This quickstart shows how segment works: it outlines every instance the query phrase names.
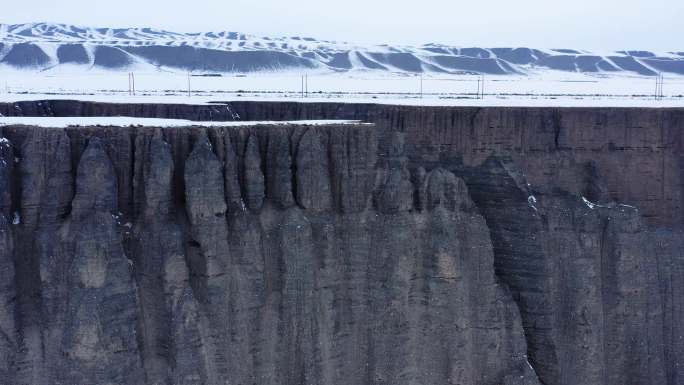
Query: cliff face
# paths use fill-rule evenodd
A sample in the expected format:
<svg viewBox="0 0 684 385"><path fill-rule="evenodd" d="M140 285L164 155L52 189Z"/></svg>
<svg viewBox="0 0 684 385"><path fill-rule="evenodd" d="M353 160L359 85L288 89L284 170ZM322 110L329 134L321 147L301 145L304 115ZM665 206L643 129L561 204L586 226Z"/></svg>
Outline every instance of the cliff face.
<svg viewBox="0 0 684 385"><path fill-rule="evenodd" d="M376 125L306 126L297 125L226 128L125 128L103 127L55 129L14 126L0 127L0 313L0 383L24 384L442 384L675 385L684 381L684 239L682 231L682 133L684 110L457 109L351 105L287 105L258 103L223 106L244 119L361 118ZM153 106L135 106L145 117ZM125 106L102 106L113 114ZM209 107L188 106L195 112Z"/></svg>
<svg viewBox="0 0 684 385"><path fill-rule="evenodd" d="M0 116L123 116L225 121L340 119L358 120L376 123L380 143L384 141L387 132L400 131L406 134L407 153L413 168L422 165L457 164L476 165L493 156L511 156L535 189L560 188L578 195L590 176L584 168L593 167L599 173L611 198L637 207L648 223L671 225L684 223L684 196L682 192L682 177L684 145L684 109L608 108L531 108L423 107L341 103L253 102L219 102L207 105L114 104L58 100L8 103L0 103Z"/></svg>

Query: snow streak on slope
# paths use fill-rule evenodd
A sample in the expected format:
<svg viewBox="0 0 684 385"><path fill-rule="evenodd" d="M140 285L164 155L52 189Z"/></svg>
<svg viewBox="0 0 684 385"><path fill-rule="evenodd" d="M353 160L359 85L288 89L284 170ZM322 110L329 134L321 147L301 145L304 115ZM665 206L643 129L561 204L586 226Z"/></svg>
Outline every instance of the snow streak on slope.
<svg viewBox="0 0 684 385"><path fill-rule="evenodd" d="M43 70L63 67L96 68L120 71L143 68L167 71L211 74L295 70L323 73L346 72L382 72L404 74L430 73L441 74L464 74L519 75L548 70L615 75L623 74L653 76L660 72L684 76L684 54L680 52L658 53L643 51L620 51L601 54L571 49L497 48L455 47L438 44L427 44L419 47L382 45L378 46L361 46L349 43L314 39L309 37L262 37L229 31L197 33L180 33L149 28L88 28L62 24L31 23L11 25L0 25L0 65L29 70Z"/></svg>

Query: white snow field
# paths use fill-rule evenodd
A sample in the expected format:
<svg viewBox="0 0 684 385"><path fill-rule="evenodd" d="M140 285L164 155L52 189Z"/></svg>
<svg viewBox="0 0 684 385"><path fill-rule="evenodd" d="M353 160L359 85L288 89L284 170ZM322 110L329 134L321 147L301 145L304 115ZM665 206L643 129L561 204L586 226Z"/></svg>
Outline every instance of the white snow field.
<svg viewBox="0 0 684 385"><path fill-rule="evenodd" d="M664 78L663 97L655 100L655 78L646 76L606 75L545 71L532 75L504 75L484 77L484 96L478 96L478 89L482 90L481 76L471 75L424 74L420 76L371 72L343 73L307 73L308 93L302 94L302 72L265 72L215 77L190 76L174 72L148 71L134 72L136 89L135 96L129 92L128 73L94 70L66 70L37 72L0 67L0 102L45 99L72 99L108 102L171 103L195 104L216 101L233 101L238 100L318 102L322 101L420 105L489 106L549 106L684 107L684 77L668 76Z"/></svg>

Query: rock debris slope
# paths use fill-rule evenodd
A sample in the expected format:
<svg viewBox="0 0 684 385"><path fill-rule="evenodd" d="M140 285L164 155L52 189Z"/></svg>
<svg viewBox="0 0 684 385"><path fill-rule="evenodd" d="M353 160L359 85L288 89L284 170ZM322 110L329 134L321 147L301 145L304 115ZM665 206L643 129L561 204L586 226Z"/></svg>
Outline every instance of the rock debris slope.
<svg viewBox="0 0 684 385"><path fill-rule="evenodd" d="M18 126L0 126L0 343L0 382L14 384L246 384L677 385L684 381L684 236L682 229L683 111L676 109L481 109L319 104L233 104L228 107L246 119L361 118L376 125L197 127L70 127L65 129ZM132 106L62 104L21 105L20 111L98 108L112 114ZM172 106L139 106L139 113L183 114ZM200 107L186 107L189 114L206 114Z"/></svg>

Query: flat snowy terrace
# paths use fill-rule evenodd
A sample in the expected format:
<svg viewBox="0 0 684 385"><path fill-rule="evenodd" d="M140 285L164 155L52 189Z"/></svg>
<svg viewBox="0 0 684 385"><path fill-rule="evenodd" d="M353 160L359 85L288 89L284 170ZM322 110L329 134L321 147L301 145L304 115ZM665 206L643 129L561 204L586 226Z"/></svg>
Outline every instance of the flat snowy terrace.
<svg viewBox="0 0 684 385"><path fill-rule="evenodd" d="M414 96L406 96L366 97L358 95L340 96L309 96L305 98L298 97L258 95L232 96L195 95L191 97L176 95L163 96L155 95L145 95L129 96L98 94L74 94L62 95L39 93L28 93L26 94L0 94L0 102L40 101L45 100L68 100L110 103L167 104L206 105L243 101L266 102L328 103L364 103L388 105L476 107L605 107L628 108L684 108L684 98L657 100L650 98L625 98L593 96L579 97L554 97L490 96L483 99L436 97L427 95L422 98Z"/></svg>
<svg viewBox="0 0 684 385"><path fill-rule="evenodd" d="M212 77L191 77L189 93L187 74L160 72L136 72L136 95L129 95L127 74L107 71L82 71L34 72L9 69L0 65L0 102L34 100L65 99L114 103L199 104L213 102L250 101L277 101L367 103L402 105L450 106L567 107L684 107L684 76L666 76L664 83L662 100L655 100L655 78L644 76L612 76L608 74L590 74L550 71L528 76L503 75L485 77L484 96L478 99L479 77L466 75L454 76L429 74L422 77L391 74L364 73L308 74L308 95L302 97L302 79L300 73L261 73Z"/></svg>
<svg viewBox="0 0 684 385"><path fill-rule="evenodd" d="M289 125L313 125L317 126L330 125L373 125L352 120L311 120L289 121L251 121L239 122L229 121L225 122L215 121L194 121L179 119L140 118L134 117L0 117L0 126L15 125L21 125L54 128L63 128L75 126L86 127L96 126L123 127L135 126L140 127L191 127L195 126L204 127L229 127L270 125L276 126Z"/></svg>

